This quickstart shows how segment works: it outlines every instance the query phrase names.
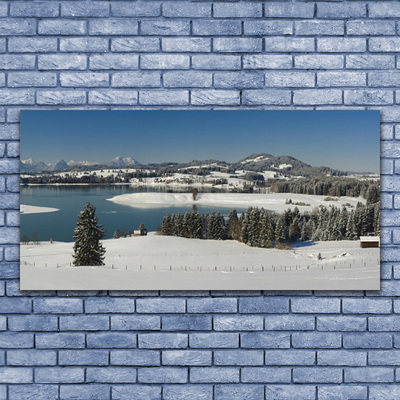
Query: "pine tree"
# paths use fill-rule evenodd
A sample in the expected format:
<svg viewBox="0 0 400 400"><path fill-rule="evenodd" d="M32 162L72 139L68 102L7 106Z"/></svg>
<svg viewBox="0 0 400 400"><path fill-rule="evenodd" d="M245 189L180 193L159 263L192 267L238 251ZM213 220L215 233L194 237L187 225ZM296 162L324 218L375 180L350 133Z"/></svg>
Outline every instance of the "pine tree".
<svg viewBox="0 0 400 400"><path fill-rule="evenodd" d="M380 235L380 202L379 202L375 204L374 209L374 231L375 235Z"/></svg>
<svg viewBox="0 0 400 400"><path fill-rule="evenodd" d="M356 240L357 236L358 236L356 230L354 219L354 210L351 210L346 228L346 238L349 240Z"/></svg>
<svg viewBox="0 0 400 400"><path fill-rule="evenodd" d="M301 233L297 218L291 224L289 227L289 239L291 242L295 242L296 241L300 238L301 234Z"/></svg>
<svg viewBox="0 0 400 400"><path fill-rule="evenodd" d="M168 212L163 218L161 232L162 235L166 235L169 236L173 234L173 231L171 221L171 217Z"/></svg>
<svg viewBox="0 0 400 400"><path fill-rule="evenodd" d="M237 212L234 208L229 214L228 219L227 234L228 238L230 238L233 240L239 240L240 238L241 231L240 222L238 217Z"/></svg>
<svg viewBox="0 0 400 400"><path fill-rule="evenodd" d="M75 242L74 247L74 260L73 264L76 266L97 266L104 265L103 259L104 261L105 250L100 241L105 235L105 232L102 226L98 224L98 219L95 215L96 209L88 202L84 208L79 214L77 225L74 231L74 236Z"/></svg>
<svg viewBox="0 0 400 400"><path fill-rule="evenodd" d="M278 219L275 230L275 242L278 244L282 243L286 240L285 231L285 218L282 216L281 215Z"/></svg>

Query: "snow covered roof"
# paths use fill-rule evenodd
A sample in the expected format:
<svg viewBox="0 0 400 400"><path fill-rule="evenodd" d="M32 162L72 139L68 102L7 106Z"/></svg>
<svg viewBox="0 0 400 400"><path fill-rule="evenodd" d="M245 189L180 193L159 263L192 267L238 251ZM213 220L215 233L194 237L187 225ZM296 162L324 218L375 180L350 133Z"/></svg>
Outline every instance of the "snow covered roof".
<svg viewBox="0 0 400 400"><path fill-rule="evenodd" d="M363 242L375 242L380 241L380 237L378 236L360 236L360 241Z"/></svg>

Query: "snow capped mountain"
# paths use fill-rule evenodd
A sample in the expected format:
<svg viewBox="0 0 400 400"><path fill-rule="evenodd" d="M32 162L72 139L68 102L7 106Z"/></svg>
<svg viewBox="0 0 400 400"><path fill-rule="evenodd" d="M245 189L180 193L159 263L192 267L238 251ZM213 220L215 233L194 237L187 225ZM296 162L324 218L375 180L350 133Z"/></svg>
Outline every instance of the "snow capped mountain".
<svg viewBox="0 0 400 400"><path fill-rule="evenodd" d="M20 161L20 171L23 172L38 172L47 171L49 170L49 166L43 162L35 162L32 158L28 158L30 159Z"/></svg>
<svg viewBox="0 0 400 400"><path fill-rule="evenodd" d="M69 167L82 166L90 166L98 164L96 162L82 161L77 161L71 160L67 163Z"/></svg>
<svg viewBox="0 0 400 400"><path fill-rule="evenodd" d="M112 166L124 167L129 166L138 165L139 163L138 161L130 157L125 157L117 156L117 157L110 161L110 162L106 164Z"/></svg>
<svg viewBox="0 0 400 400"><path fill-rule="evenodd" d="M52 169L55 171L57 171L67 169L69 168L68 164L63 160L59 160L59 161L55 163Z"/></svg>

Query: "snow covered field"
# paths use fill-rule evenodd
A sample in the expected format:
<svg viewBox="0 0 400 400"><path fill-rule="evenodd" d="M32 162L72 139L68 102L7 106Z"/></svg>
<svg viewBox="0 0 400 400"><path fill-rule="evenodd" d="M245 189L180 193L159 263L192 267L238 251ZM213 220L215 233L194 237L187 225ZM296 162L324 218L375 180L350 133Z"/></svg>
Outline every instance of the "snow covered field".
<svg viewBox="0 0 400 400"><path fill-rule="evenodd" d="M132 193L116 196L107 200L120 204L138 208L154 208L184 205L192 205L215 206L230 208L246 208L250 206L259 207L263 207L267 210L279 212L283 212L287 209L296 207L295 203L301 203L310 204L307 206L297 206L302 211L310 211L314 208L323 205L327 206L332 205L339 207L348 203L355 207L358 201L365 203L365 199L361 198L347 197L334 198L337 200L325 201L326 196L308 195L301 194L283 193L256 194L236 193L199 193L195 201L191 193L164 193L148 192L146 193ZM291 199L293 204L286 204L286 199Z"/></svg>
<svg viewBox="0 0 400 400"><path fill-rule="evenodd" d="M44 207L28 205L25 205L21 204L20 207L20 212L24 214L31 214L42 213L55 212L60 210L56 208Z"/></svg>
<svg viewBox="0 0 400 400"><path fill-rule="evenodd" d="M379 248L361 249L358 241L349 241L304 243L289 250L284 250L253 248L235 241L223 241L188 239L177 237L158 236L151 232L148 236L103 240L106 251L106 266L98 267L72 267L73 243L45 242L38 245L21 245L21 289L26 290L119 290L307 290L380 290ZM319 252L323 260L317 260Z"/></svg>

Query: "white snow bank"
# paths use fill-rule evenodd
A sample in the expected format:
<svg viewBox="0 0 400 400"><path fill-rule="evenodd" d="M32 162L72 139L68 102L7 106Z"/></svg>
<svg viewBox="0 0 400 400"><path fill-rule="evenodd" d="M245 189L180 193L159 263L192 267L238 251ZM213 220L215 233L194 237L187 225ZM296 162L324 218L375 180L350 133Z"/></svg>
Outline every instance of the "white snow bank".
<svg viewBox="0 0 400 400"><path fill-rule="evenodd" d="M21 245L21 290L28 290L164 290L338 290L379 290L380 281L379 262L379 248L362 249L357 241L305 243L288 250L253 248L235 241L219 241L150 235L146 236L103 240L106 250L105 267L72 267L73 243L47 242L36 245ZM319 252L323 260L317 260Z"/></svg>
<svg viewBox="0 0 400 400"><path fill-rule="evenodd" d="M29 214L44 213L55 212L60 210L56 208L44 207L27 205L20 204L20 210L21 214Z"/></svg>
<svg viewBox="0 0 400 400"><path fill-rule="evenodd" d="M192 205L215 206L230 208L245 208L250 206L257 207L263 207L268 210L282 212L289 208L294 208L296 203L302 203L309 204L309 206L298 206L301 211L310 211L315 207L322 205L328 206L331 205L339 206L348 203L355 207L358 201L365 202L363 198L343 197L337 198L337 201L325 201L326 196L306 195L302 194L282 193L258 194L234 193L199 193L195 201L191 193L166 193L146 192L144 193L132 193L116 196L107 200L120 204L136 208L154 208L185 205ZM285 204L287 199L292 199L292 205Z"/></svg>

